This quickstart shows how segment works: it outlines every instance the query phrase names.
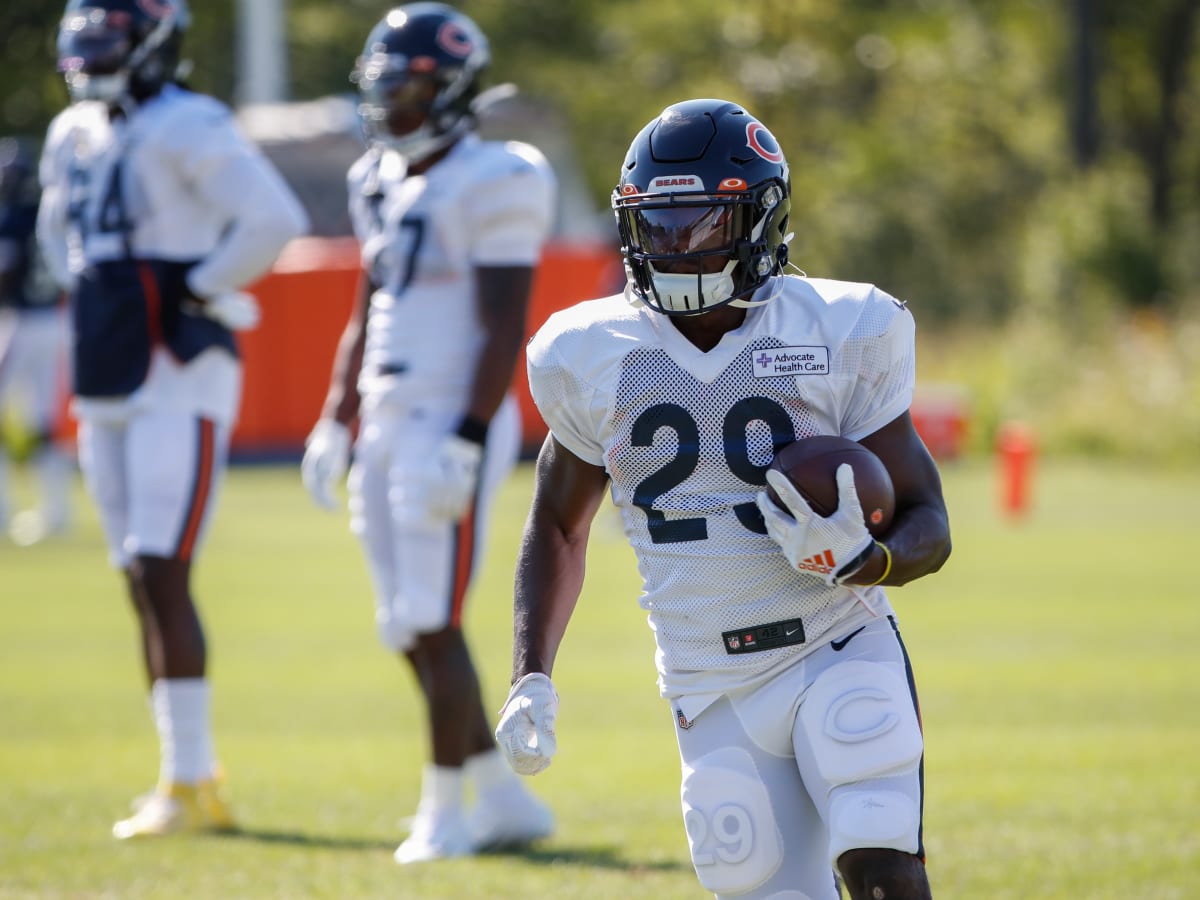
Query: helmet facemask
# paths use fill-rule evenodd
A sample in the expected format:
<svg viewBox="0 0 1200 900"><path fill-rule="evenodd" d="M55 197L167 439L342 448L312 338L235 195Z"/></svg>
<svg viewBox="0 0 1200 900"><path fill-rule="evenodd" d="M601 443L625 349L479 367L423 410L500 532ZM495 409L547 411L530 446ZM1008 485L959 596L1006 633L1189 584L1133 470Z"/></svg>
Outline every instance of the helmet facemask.
<svg viewBox="0 0 1200 900"><path fill-rule="evenodd" d="M786 260L786 245L768 240L768 229L784 227L787 213L786 193L778 183L769 182L754 189L716 193L682 192L659 194L628 193L630 185L623 186L613 197L632 298L668 315L696 315L727 304L748 308L768 301L752 297L769 276L778 272Z"/></svg>
<svg viewBox="0 0 1200 900"><path fill-rule="evenodd" d="M378 54L365 62L354 74L361 94L358 112L368 139L386 146L413 161L420 161L452 143L469 130L473 123L469 107L470 97L474 95L474 77L464 69L429 71L413 71L416 65L406 67L407 59Z"/></svg>

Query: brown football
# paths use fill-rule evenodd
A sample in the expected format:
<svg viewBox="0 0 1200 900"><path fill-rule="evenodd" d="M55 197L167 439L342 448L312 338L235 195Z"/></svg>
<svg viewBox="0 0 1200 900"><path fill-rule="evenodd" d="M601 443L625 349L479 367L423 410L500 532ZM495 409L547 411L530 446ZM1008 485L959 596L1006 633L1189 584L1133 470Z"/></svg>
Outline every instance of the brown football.
<svg viewBox="0 0 1200 900"><path fill-rule="evenodd" d="M838 500L836 470L843 463L851 464L855 475L855 485L864 513L865 524L873 536L878 537L890 528L895 509L894 487L886 467L874 453L859 443L839 436L820 435L798 440L781 448L769 466L784 474L818 513L825 517L836 511ZM785 505L768 485L767 492L771 499L783 509Z"/></svg>

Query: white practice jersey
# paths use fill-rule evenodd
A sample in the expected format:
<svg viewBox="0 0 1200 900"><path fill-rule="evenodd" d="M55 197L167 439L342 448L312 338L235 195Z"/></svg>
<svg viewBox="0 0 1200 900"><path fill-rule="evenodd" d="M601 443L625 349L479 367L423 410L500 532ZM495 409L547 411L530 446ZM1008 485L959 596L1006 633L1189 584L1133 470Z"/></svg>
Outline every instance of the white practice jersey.
<svg viewBox="0 0 1200 900"><path fill-rule="evenodd" d="M613 497L638 560L644 591L641 601L656 639L660 688L664 696L714 694L752 680L812 649L830 631L891 613L883 588L827 587L819 578L793 570L766 531L754 501L775 448L796 439L825 433L861 440L896 418L910 407L915 375L914 327L911 315L899 301L871 285L781 275L761 290L782 289L772 303L748 309L744 324L705 354L684 338L665 315L630 305L622 295L582 303L553 315L529 343L527 354L531 394L555 438L580 458L608 470ZM740 634L762 626L800 621L805 642L753 652L729 652Z"/></svg>
<svg viewBox="0 0 1200 900"><path fill-rule="evenodd" d="M454 409L464 406L485 334L476 314L475 266L536 266L553 221L556 185L553 173L539 150L519 142L484 141L474 134L464 137L445 157L421 175L407 175L402 158L393 152L369 151L353 165L348 175L351 219L361 247L362 264L375 290L370 299L363 364L358 387L367 405L384 402L403 406L418 402Z"/></svg>
<svg viewBox="0 0 1200 900"><path fill-rule="evenodd" d="M110 117L104 103L78 101L64 110L50 124L40 166L43 193L38 225L39 243L58 282L69 291L82 271L95 264L129 259L193 263L186 277L188 287L201 298L241 288L267 271L284 245L309 226L303 207L275 169L238 128L228 108L215 99L170 85L127 116ZM240 376L237 361L225 351L207 350L186 366L178 366L158 348L150 375L134 395L119 401L87 399L84 408L113 411L144 406L196 407L195 411L230 424L234 416Z"/></svg>

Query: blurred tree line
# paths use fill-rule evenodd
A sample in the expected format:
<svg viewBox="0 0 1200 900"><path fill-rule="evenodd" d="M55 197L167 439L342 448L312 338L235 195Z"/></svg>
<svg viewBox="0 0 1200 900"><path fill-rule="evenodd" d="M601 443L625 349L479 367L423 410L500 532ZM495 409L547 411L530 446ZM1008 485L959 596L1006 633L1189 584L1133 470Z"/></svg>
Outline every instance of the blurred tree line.
<svg viewBox="0 0 1200 900"><path fill-rule="evenodd" d="M923 316L986 325L1018 312L1075 319L1119 307L1195 308L1200 268L1200 111L1196 47L1198 0L744 0L462 0L458 4L490 34L494 52L493 81L509 80L564 115L597 204L605 207L626 147L639 128L669 102L700 96L724 97L744 104L776 133L788 155L793 177L793 260L810 274L869 281L920 304ZM0 14L0 112L8 132L38 134L66 100L54 67L54 32L63 4L46 0L6 3ZM368 31L388 7L374 0L288 0L289 64L293 99L308 99L349 90L347 75ZM234 95L235 0L192 0L194 24L184 48L194 63L193 86L229 101Z"/></svg>

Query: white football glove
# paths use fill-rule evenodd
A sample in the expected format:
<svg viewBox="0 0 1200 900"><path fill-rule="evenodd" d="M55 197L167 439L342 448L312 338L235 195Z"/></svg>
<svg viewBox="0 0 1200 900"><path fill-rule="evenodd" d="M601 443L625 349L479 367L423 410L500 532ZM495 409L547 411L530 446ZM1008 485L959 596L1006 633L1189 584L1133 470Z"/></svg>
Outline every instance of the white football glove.
<svg viewBox="0 0 1200 900"><path fill-rule="evenodd" d="M193 302L188 306L189 310L214 320L233 331L253 330L259 325L261 318L260 308L253 295L240 291L227 291Z"/></svg>
<svg viewBox="0 0 1200 900"><path fill-rule="evenodd" d="M432 462L434 486L430 501L430 512L437 517L452 521L460 519L467 510L476 491L483 454L483 445L452 434L445 437L435 452Z"/></svg>
<svg viewBox="0 0 1200 900"><path fill-rule="evenodd" d="M787 507L791 514L780 509L764 491L756 496L756 504L763 516L769 536L781 547L790 564L801 572L814 574L828 585L838 584L864 565L873 546L873 539L865 524L861 504L856 491L852 466L843 463L837 468L838 506L835 512L826 518L815 512L800 493L782 473L772 469L766 471L767 481Z"/></svg>
<svg viewBox="0 0 1200 900"><path fill-rule="evenodd" d="M558 709L558 696L549 677L541 673L532 673L524 676L514 684L502 709L495 735L498 745L513 770L522 775L535 775L548 767L557 748L555 725Z"/></svg>
<svg viewBox="0 0 1200 900"><path fill-rule="evenodd" d="M306 448L301 464L302 480L312 499L316 504L330 510L338 510L339 502L335 495L335 487L345 476L348 471L351 439L348 427L331 418L321 418L316 424L306 440Z"/></svg>

